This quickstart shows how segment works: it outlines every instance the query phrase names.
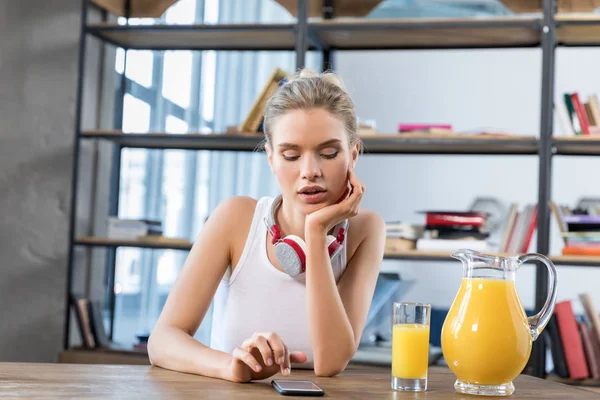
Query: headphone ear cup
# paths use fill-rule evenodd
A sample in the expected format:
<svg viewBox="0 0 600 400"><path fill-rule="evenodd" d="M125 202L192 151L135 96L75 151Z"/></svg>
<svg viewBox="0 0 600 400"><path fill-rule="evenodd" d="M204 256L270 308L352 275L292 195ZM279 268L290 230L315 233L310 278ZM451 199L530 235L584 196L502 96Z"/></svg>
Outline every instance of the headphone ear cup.
<svg viewBox="0 0 600 400"><path fill-rule="evenodd" d="M337 240L334 236L328 234L327 239L327 246L329 255L331 259L335 258L340 252L343 247Z"/></svg>
<svg viewBox="0 0 600 400"><path fill-rule="evenodd" d="M279 242L275 247L275 255L279 264L286 273L293 277L305 272L306 266L306 246L304 242L300 237L293 235L288 235Z"/></svg>

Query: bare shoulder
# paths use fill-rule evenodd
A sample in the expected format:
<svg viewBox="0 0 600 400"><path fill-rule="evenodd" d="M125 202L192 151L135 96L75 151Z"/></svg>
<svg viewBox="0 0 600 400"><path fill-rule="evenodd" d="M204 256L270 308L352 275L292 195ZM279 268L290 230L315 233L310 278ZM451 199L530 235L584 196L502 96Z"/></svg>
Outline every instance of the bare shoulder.
<svg viewBox="0 0 600 400"><path fill-rule="evenodd" d="M245 196L232 196L221 202L215 209L211 215L220 219L219 222L226 226L243 226L245 221L251 221L257 204L257 200L253 198Z"/></svg>
<svg viewBox="0 0 600 400"><path fill-rule="evenodd" d="M383 246L385 242L386 230L384 219L377 213L371 210L361 209L356 216L349 219L348 234L348 243L349 257L354 254L359 247L364 243L374 241L377 247Z"/></svg>
<svg viewBox="0 0 600 400"><path fill-rule="evenodd" d="M385 222L383 218L377 213L371 210L361 209L358 214L349 220L349 225L352 229L354 231L361 234L361 236L376 235L385 235Z"/></svg>

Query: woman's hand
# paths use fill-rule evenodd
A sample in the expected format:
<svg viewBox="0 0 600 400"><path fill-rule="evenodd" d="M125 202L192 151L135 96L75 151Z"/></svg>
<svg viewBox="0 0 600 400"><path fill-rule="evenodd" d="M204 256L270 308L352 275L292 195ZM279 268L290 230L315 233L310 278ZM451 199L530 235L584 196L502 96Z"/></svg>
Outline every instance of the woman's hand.
<svg viewBox="0 0 600 400"><path fill-rule="evenodd" d="M228 365L225 377L228 380L235 382L248 382L252 380L260 380L268 378L280 372L285 376L291 375L291 363L303 363L307 361L307 355L303 352L290 352L279 336L275 333L256 333L250 338L244 341L241 346L237 347L233 353L231 363Z"/></svg>
<svg viewBox="0 0 600 400"><path fill-rule="evenodd" d="M327 233L336 225L345 220L358 214L363 195L366 188L364 184L359 180L350 168L348 176L351 187L349 197L345 198L348 193L348 188L342 197L342 200L336 203L322 208L307 215L305 222L305 229L306 233L313 232Z"/></svg>

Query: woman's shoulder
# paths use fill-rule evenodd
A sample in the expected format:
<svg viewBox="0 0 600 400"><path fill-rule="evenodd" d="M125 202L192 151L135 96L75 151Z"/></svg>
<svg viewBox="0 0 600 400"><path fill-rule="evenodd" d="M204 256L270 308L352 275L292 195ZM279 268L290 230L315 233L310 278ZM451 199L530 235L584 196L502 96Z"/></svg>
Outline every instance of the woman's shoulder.
<svg viewBox="0 0 600 400"><path fill-rule="evenodd" d="M379 249L383 252L385 243L386 229L384 219L377 213L373 211L361 208L357 214L349 219L347 242L347 259L352 260L359 248L367 247L370 249ZM378 263L376 268L379 268Z"/></svg>
<svg viewBox="0 0 600 400"><path fill-rule="evenodd" d="M246 196L231 196L220 203L213 213L213 214L217 214L227 222L239 223L239 222L248 218L252 219L255 210L259 199Z"/></svg>
<svg viewBox="0 0 600 400"><path fill-rule="evenodd" d="M361 232L366 235L366 234L381 233L385 234L385 222L383 218L379 214L374 211L366 209L360 209L358 213L354 217L350 218L349 223L349 230L351 229Z"/></svg>

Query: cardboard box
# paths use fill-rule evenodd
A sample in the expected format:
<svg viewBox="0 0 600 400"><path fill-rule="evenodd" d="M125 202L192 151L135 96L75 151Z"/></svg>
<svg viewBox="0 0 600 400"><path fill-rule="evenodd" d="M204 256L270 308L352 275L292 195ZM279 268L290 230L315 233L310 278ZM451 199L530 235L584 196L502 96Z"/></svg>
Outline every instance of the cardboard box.
<svg viewBox="0 0 600 400"><path fill-rule="evenodd" d="M339 17L363 17L373 10L377 6L383 1L381 0L346 0L342 1L334 1L334 18ZM308 6L308 18L315 18L322 17L323 0L307 0ZM296 18L298 9L297 0L275 0L282 6Z"/></svg>
<svg viewBox="0 0 600 400"><path fill-rule="evenodd" d="M179 0L131 0L131 8L129 11L129 17L136 18L158 18L162 16L168 8L174 4ZM91 2L100 7L117 16L125 16L125 8L126 0L91 0Z"/></svg>
<svg viewBox="0 0 600 400"><path fill-rule="evenodd" d="M600 6L600 0L557 0L557 12L561 13L578 12L591 12ZM533 13L542 11L542 0L500 0L507 8L516 13Z"/></svg>

